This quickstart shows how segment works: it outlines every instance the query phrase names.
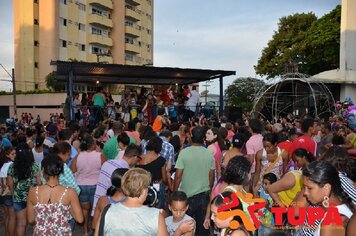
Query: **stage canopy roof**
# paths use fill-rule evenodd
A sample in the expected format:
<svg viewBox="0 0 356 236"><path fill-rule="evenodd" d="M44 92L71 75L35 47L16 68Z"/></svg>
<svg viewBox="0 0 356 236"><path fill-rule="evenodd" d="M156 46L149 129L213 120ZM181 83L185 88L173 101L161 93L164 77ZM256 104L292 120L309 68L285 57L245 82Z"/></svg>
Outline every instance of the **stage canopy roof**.
<svg viewBox="0 0 356 236"><path fill-rule="evenodd" d="M191 69L168 67L138 66L113 64L78 62L52 61L51 65L57 66L57 70L54 72L56 81L68 82L70 75L72 75L73 83L87 83L85 84L95 83L98 81L102 84L133 84L144 85L146 84L153 85L186 84L191 84L200 82L219 78L221 79L226 76L236 75L235 71L214 70L202 69Z"/></svg>

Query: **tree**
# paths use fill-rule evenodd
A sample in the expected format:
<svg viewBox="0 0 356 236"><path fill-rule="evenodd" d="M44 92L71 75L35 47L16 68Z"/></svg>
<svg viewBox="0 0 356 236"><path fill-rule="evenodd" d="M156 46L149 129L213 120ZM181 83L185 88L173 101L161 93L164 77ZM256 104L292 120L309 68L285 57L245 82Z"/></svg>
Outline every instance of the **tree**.
<svg viewBox="0 0 356 236"><path fill-rule="evenodd" d="M239 78L235 79L233 83L227 87L225 91L225 95L227 100L227 105L230 106L236 106L240 107L245 111L251 111L251 110L253 106L254 97L255 99L257 93L261 88L265 86L265 82L261 80L249 77L245 77L247 78Z"/></svg>
<svg viewBox="0 0 356 236"><path fill-rule="evenodd" d="M317 19L314 13L301 14L296 14L281 18L278 24L278 31L274 33L272 40L269 41L267 47L264 48L255 68L256 73L262 76L266 76L270 78L283 74L286 66L290 63L297 63L301 73L303 71L303 67L306 63L306 58L303 42L307 31Z"/></svg>
<svg viewBox="0 0 356 236"><path fill-rule="evenodd" d="M288 65L296 66L299 72L311 75L327 70L338 68L339 58L340 32L341 6L338 6L333 10L319 19L312 13L304 14L296 14L281 18L278 24L278 31L274 33L272 38L263 50L261 55L255 68L257 74L271 78L285 73Z"/></svg>
<svg viewBox="0 0 356 236"><path fill-rule="evenodd" d="M52 72L47 75L45 81L46 79L46 85L48 89L51 89L55 91L56 92L60 92L65 90L65 84L62 82L55 82L55 76L53 72Z"/></svg>
<svg viewBox="0 0 356 236"><path fill-rule="evenodd" d="M341 11L341 7L339 4L336 8L316 21L307 32L305 42L306 52L308 64L307 68L308 72L307 74L313 75L323 71L339 68L340 33Z"/></svg>

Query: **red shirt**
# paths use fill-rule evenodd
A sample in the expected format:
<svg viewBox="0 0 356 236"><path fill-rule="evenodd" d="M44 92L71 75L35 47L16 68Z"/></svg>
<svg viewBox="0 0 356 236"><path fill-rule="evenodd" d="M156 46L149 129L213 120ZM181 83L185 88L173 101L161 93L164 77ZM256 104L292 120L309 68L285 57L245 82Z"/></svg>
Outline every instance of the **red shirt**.
<svg viewBox="0 0 356 236"><path fill-rule="evenodd" d="M293 146L292 141L291 143L288 139L287 141L281 142L278 144L278 146L281 150L282 149L286 150L290 156L293 154Z"/></svg>
<svg viewBox="0 0 356 236"><path fill-rule="evenodd" d="M295 139L292 144L292 150L291 148L292 154L296 149L301 148L302 148L308 151L314 155L315 158L316 154L316 148L317 146L314 140L313 140L309 137L304 135Z"/></svg>

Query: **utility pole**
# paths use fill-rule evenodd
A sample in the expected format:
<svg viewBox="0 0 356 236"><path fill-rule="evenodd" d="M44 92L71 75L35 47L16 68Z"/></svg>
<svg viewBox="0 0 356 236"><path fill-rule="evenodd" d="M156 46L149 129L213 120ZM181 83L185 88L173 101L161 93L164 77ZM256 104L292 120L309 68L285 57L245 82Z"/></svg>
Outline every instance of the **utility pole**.
<svg viewBox="0 0 356 236"><path fill-rule="evenodd" d="M12 70L12 77L13 93L13 98L14 114L15 118L17 118L17 109L16 94L16 89L15 76L15 72L13 67Z"/></svg>
<svg viewBox="0 0 356 236"><path fill-rule="evenodd" d="M209 87L211 86L207 83L211 83L213 81L208 80L210 81L206 81L205 84L201 85L204 87L205 87L204 94L205 92L205 105L207 103L208 91L208 87Z"/></svg>
<svg viewBox="0 0 356 236"><path fill-rule="evenodd" d="M14 68L12 68L12 74L11 74L6 70L2 64L0 64L0 65L4 70L12 79L10 82L12 82L13 88L13 92L12 90L13 95L13 99L14 113L14 117L17 118L17 111L16 96L16 92L15 75Z"/></svg>

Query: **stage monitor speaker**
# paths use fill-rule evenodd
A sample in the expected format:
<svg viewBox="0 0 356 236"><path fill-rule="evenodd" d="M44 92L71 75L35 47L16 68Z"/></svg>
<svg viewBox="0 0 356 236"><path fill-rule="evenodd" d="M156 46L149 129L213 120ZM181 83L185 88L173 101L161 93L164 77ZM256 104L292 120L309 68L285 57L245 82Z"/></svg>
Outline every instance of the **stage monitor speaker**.
<svg viewBox="0 0 356 236"><path fill-rule="evenodd" d="M226 106L224 112L224 114L230 122L234 122L238 119L242 119L242 109L240 107L236 107Z"/></svg>

